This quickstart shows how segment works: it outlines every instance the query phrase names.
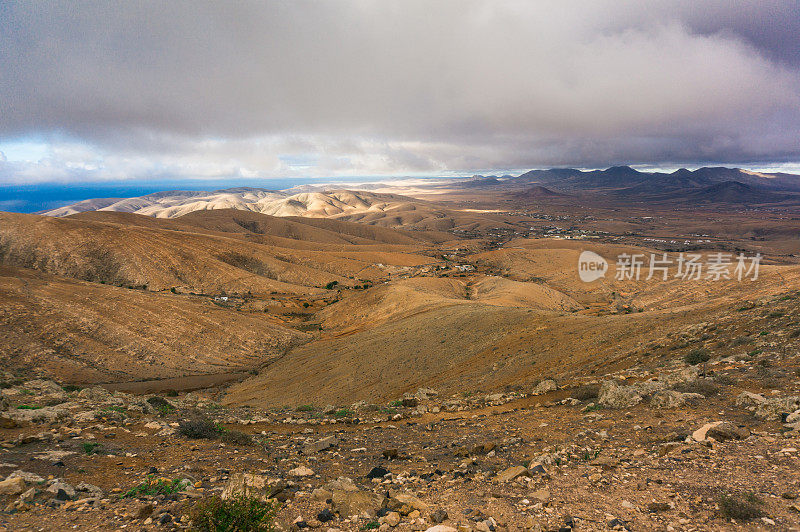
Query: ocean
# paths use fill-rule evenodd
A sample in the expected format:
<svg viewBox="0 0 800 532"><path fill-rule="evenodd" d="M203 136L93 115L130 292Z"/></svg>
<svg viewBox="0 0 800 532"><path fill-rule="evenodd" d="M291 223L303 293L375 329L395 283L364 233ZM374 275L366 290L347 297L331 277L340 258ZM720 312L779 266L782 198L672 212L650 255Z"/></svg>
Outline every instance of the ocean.
<svg viewBox="0 0 800 532"><path fill-rule="evenodd" d="M254 187L275 190L280 190L307 184L338 183L357 183L387 181L398 178L340 177L329 178L308 178L208 180L130 181L74 184L54 183L44 183L24 185L0 185L0 211L26 213L33 213L72 204L87 199L116 197L121 198L136 197L156 192L174 190L215 190L236 187Z"/></svg>

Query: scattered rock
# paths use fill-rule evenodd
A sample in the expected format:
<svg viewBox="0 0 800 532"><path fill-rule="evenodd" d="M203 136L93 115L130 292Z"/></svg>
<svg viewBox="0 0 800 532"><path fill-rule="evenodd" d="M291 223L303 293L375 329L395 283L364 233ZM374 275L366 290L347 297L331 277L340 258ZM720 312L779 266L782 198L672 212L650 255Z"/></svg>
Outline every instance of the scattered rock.
<svg viewBox="0 0 800 532"><path fill-rule="evenodd" d="M313 476L315 471L305 466L299 466L287 472L293 476L304 477Z"/></svg>
<svg viewBox="0 0 800 532"><path fill-rule="evenodd" d="M343 489L335 489L332 493L331 502L333 510L342 517L359 516L374 518L379 510L384 504L385 497L378 494L361 490L352 491Z"/></svg>
<svg viewBox="0 0 800 532"><path fill-rule="evenodd" d="M334 447L338 445L338 439L334 436L329 436L319 440L315 442L309 443L304 446L304 454L310 454L315 453L327 450Z"/></svg>
<svg viewBox="0 0 800 532"><path fill-rule="evenodd" d="M555 381L550 379L540 381L531 393L536 396L551 392L557 390L557 385Z"/></svg>
<svg viewBox="0 0 800 532"><path fill-rule="evenodd" d="M642 397L634 387L630 386L620 386L612 381L606 381L602 383L598 396L598 403L603 406L616 409L628 408L636 405L641 402Z"/></svg>
<svg viewBox="0 0 800 532"><path fill-rule="evenodd" d="M750 435L750 431L746 428L737 426L728 422L724 422L711 427L710 427L706 433L706 438L713 438L718 441L735 440L740 440L748 438Z"/></svg>
<svg viewBox="0 0 800 532"><path fill-rule="evenodd" d="M26 486L25 479L18 477L10 477L0 482L0 495L17 495L21 493L25 490Z"/></svg>
<svg viewBox="0 0 800 532"><path fill-rule="evenodd" d="M506 469L497 474L496 480L499 482L507 482L515 479L521 476L530 476L529 469L523 466L519 465L517 466L513 466Z"/></svg>
<svg viewBox="0 0 800 532"><path fill-rule="evenodd" d="M370 479L379 478L383 478L385 475L390 474L390 471L385 468L381 466L377 466L372 468L366 477Z"/></svg>
<svg viewBox="0 0 800 532"><path fill-rule="evenodd" d="M648 504L647 508L648 512L655 513L663 512L667 511L671 509L670 503L660 502L654 502L649 504Z"/></svg>
<svg viewBox="0 0 800 532"><path fill-rule="evenodd" d="M712 428L723 423L722 421L708 423L696 430L692 434L692 439L699 442L706 441L708 431Z"/></svg>

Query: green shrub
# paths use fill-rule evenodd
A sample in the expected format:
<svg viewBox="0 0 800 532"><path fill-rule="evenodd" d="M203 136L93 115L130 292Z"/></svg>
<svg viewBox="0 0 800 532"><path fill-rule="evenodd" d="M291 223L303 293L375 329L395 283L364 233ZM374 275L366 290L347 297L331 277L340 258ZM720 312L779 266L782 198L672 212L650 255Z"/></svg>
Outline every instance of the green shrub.
<svg viewBox="0 0 800 532"><path fill-rule="evenodd" d="M325 288L329 290L333 289L334 287L338 285L338 281L331 281L325 285Z"/></svg>
<svg viewBox="0 0 800 532"><path fill-rule="evenodd" d="M589 384L587 385L583 385L575 388L570 391L570 397L577 399L581 401L586 401L598 398L600 388L600 384Z"/></svg>
<svg viewBox="0 0 800 532"><path fill-rule="evenodd" d="M354 414L351 410L344 408L338 410L334 412L334 416L338 418L341 418L353 416Z"/></svg>
<svg viewBox="0 0 800 532"><path fill-rule="evenodd" d="M24 410L37 410L43 407L36 405L28 405L24 404L22 405L17 406L17 409Z"/></svg>
<svg viewBox="0 0 800 532"><path fill-rule="evenodd" d="M254 441L251 435L245 433L237 430L223 430L220 434L221 441L228 444L245 446L254 444Z"/></svg>
<svg viewBox="0 0 800 532"><path fill-rule="evenodd" d="M72 392L79 391L83 389L83 387L77 385L67 384L66 385L62 385L62 389L66 392Z"/></svg>
<svg viewBox="0 0 800 532"><path fill-rule="evenodd" d="M274 531L274 521L278 508L277 503L269 502L264 502L257 498L244 495L239 495L224 500L218 496L214 496L198 501L191 509L189 514L191 530L202 532L265 532Z"/></svg>
<svg viewBox="0 0 800 532"><path fill-rule="evenodd" d="M301 412L311 412L315 410L315 406L308 404L306 405L301 405L296 408L296 411Z"/></svg>
<svg viewBox="0 0 800 532"><path fill-rule="evenodd" d="M747 344L753 342L753 339L747 336L740 336L731 341L731 345L735 347L741 345Z"/></svg>
<svg viewBox="0 0 800 532"><path fill-rule="evenodd" d="M757 518L765 515L761 507L765 504L759 497L752 493L734 494L723 494L718 497L718 502L721 514L727 518L741 520L747 520Z"/></svg>
<svg viewBox="0 0 800 532"><path fill-rule="evenodd" d="M82 442L81 446L85 454L89 455L94 454L100 454L100 443L96 442Z"/></svg>
<svg viewBox="0 0 800 532"><path fill-rule="evenodd" d="M175 406L165 399L161 397L152 397L146 400L160 415L167 415L175 410Z"/></svg>
<svg viewBox="0 0 800 532"><path fill-rule="evenodd" d="M684 360L687 364L693 365L697 365L707 361L711 358L707 350L701 348L699 349L694 349L685 355Z"/></svg>
<svg viewBox="0 0 800 532"><path fill-rule="evenodd" d="M172 480L164 478L157 478L151 474L145 481L131 489L121 495L122 498L130 498L146 496L167 495L179 492L190 484L190 480L177 478Z"/></svg>
<svg viewBox="0 0 800 532"><path fill-rule="evenodd" d="M203 417L180 421L178 431L182 436L192 439L215 439L220 435L221 429L219 426L209 419Z"/></svg>
<svg viewBox="0 0 800 532"><path fill-rule="evenodd" d="M704 379L700 379L690 382L681 383L673 387L674 390L683 393L697 393L707 397L716 396L720 390L718 386L709 380Z"/></svg>

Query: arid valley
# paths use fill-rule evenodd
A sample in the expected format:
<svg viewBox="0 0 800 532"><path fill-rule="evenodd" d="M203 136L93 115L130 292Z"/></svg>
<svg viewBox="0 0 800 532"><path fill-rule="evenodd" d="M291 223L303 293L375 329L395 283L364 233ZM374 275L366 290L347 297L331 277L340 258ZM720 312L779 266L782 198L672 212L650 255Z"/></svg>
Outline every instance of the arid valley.
<svg viewBox="0 0 800 532"><path fill-rule="evenodd" d="M0 354L3 364L2 492L7 506L0 522L9 529L187 528L195 500L239 487L280 501L276 525L281 529L498 530L793 528L800 527L800 478L795 467L800 439L800 254L800 203L793 175L774 193L775 181L731 170L703 169L690 174L710 182L674 185L677 198L723 188L692 205L624 190L652 179L678 179L614 168L576 178L577 185L555 187L545 175L430 183L404 189L265 192L253 189L84 204L45 215L0 213ZM587 250L607 259L607 272L590 283L580 279L580 255ZM680 271L679 257L727 259L725 273ZM642 272L625 271L624 256L642 258ZM647 264L656 257L669 262L653 275ZM736 274L737 256L748 268Z"/></svg>

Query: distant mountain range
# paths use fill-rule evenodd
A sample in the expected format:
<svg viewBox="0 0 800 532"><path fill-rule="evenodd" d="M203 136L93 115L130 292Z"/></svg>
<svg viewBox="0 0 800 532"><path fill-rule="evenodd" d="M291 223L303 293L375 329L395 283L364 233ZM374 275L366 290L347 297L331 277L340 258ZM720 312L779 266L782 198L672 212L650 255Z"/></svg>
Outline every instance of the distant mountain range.
<svg viewBox="0 0 800 532"><path fill-rule="evenodd" d="M575 169L532 170L517 176L475 176L453 182L449 186L469 191L490 190L518 200L553 200L578 194L600 194L618 201L669 203L693 202L750 205L781 203L800 204L800 175L754 172L736 168L704 167L696 170L680 169L672 173L642 172L627 166L616 166L603 170L583 171ZM89 199L67 206L38 213L58 217L90 211L109 211L133 213L161 218L175 218L198 210L238 209L276 216L326 217L360 216L387 212L399 207L404 211L419 207L410 207L409 202L417 201L401 195L345 190L299 192L295 190L282 191L245 187L209 191L165 191L132 198L111 198Z"/></svg>
<svg viewBox="0 0 800 532"><path fill-rule="evenodd" d="M573 169L534 170L501 182L503 186L515 189L514 197L521 199L541 199L567 193L600 193L620 201L685 203L692 202L751 205L788 202L794 204L800 203L800 176L782 173L761 173L736 168L716 167L704 167L693 171L683 168L671 173L653 172L641 172L628 166L617 166L602 170L584 171ZM497 184L489 181L486 187L497 188ZM478 181L473 180L472 187L477 186Z"/></svg>
<svg viewBox="0 0 800 532"><path fill-rule="evenodd" d="M800 175L776 173L772 174L755 172L737 168L715 167L703 167L693 171L683 168L671 173L653 172L641 172L628 166L616 166L604 170L584 171L568 169L534 170L523 174L513 180L518 183L523 182L537 183L558 190L586 190L609 189L628 192L632 194L661 193L674 190L699 188L725 182L736 182L775 191L787 191L800 192Z"/></svg>
<svg viewBox="0 0 800 532"><path fill-rule="evenodd" d="M132 213L160 218L175 218L195 211L206 210L233 209L251 211L274 216L328 217L383 211L408 199L401 196L368 192L339 191L291 193L257 188L239 187L212 191L165 191L134 198L120 199L90 199L67 206L39 213L44 215L60 217L90 211L111 211Z"/></svg>

